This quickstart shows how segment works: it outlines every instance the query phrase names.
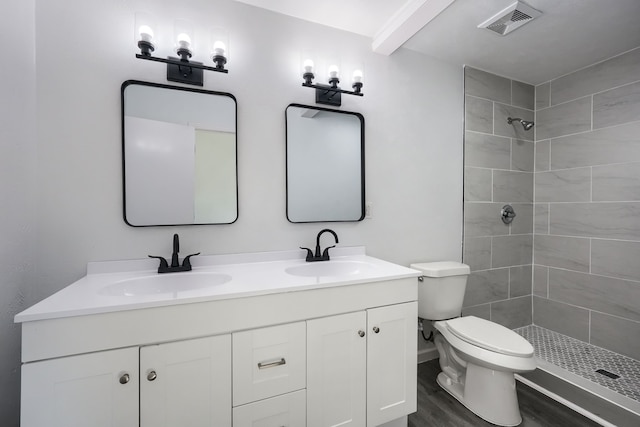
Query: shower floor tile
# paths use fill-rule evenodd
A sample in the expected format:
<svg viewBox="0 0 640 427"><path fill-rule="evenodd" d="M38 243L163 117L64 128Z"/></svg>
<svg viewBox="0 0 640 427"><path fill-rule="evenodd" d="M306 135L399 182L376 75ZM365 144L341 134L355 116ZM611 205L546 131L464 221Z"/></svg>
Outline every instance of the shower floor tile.
<svg viewBox="0 0 640 427"><path fill-rule="evenodd" d="M536 357L581 377L589 380L617 393L640 403L640 361L607 350L535 325L528 325L514 330L533 345ZM602 370L620 377L615 379L595 371Z"/></svg>

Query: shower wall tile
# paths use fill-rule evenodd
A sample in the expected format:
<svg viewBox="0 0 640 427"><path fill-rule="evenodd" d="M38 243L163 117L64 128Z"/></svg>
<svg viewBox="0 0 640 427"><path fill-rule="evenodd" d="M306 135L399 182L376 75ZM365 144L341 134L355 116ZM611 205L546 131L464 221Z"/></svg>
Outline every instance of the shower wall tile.
<svg viewBox="0 0 640 427"><path fill-rule="evenodd" d="M536 235L534 245L534 264L567 269L578 271L589 272L590 250L590 243L589 239L577 238L572 237Z"/></svg>
<svg viewBox="0 0 640 427"><path fill-rule="evenodd" d="M486 169L470 167L465 167L464 174L464 201L492 201L492 172L490 169Z"/></svg>
<svg viewBox="0 0 640 427"><path fill-rule="evenodd" d="M577 168L573 169L544 172L539 172L535 174L535 194L537 202L581 202L590 201L591 197L591 168Z"/></svg>
<svg viewBox="0 0 640 427"><path fill-rule="evenodd" d="M542 141L535 141L535 171L546 171L550 169L550 140L546 140Z"/></svg>
<svg viewBox="0 0 640 427"><path fill-rule="evenodd" d="M591 130L591 97L589 96L562 104L537 111L536 116L536 138L542 140Z"/></svg>
<svg viewBox="0 0 640 427"><path fill-rule="evenodd" d="M533 204L528 203L528 204L513 203L512 206L516 214L516 218L514 218L511 224L511 234L529 234L533 233Z"/></svg>
<svg viewBox="0 0 640 427"><path fill-rule="evenodd" d="M593 167L592 174L592 197L593 201L640 201L640 163L631 163L627 164L619 164Z"/></svg>
<svg viewBox="0 0 640 427"><path fill-rule="evenodd" d="M604 92L595 94L593 98L593 125L594 129L618 125L639 120L640 118L640 82L637 82Z"/></svg>
<svg viewBox="0 0 640 427"><path fill-rule="evenodd" d="M541 84L535 87L535 109L538 110L544 108L550 107L550 82Z"/></svg>
<svg viewBox="0 0 640 427"><path fill-rule="evenodd" d="M494 134L524 140L533 141L534 137L534 130L526 131L520 123L516 123L508 124L507 117L518 118L529 121L534 121L534 111L499 103L494 103Z"/></svg>
<svg viewBox="0 0 640 427"><path fill-rule="evenodd" d="M640 240L640 202L613 202L611 203L561 203L550 205L550 233L559 235L592 237L627 240Z"/></svg>
<svg viewBox="0 0 640 427"><path fill-rule="evenodd" d="M500 235L509 235L509 227L502 222L500 218L500 212L504 203L480 203L466 202L464 209L464 227L465 237L493 236Z"/></svg>
<svg viewBox="0 0 640 427"><path fill-rule="evenodd" d="M530 325L532 322L532 301L531 296L527 296L496 302L491 304L491 320L496 323L500 324L510 329L514 329L520 327Z"/></svg>
<svg viewBox="0 0 640 427"><path fill-rule="evenodd" d="M640 340L636 337L640 337L640 323L596 312L591 312L591 343L597 346L603 347L635 359L640 359Z"/></svg>
<svg viewBox="0 0 640 427"><path fill-rule="evenodd" d="M468 265L472 271L491 269L491 237L480 237L474 238L470 237L466 237L464 241L464 245L463 262Z"/></svg>
<svg viewBox="0 0 640 427"><path fill-rule="evenodd" d="M465 145L464 160L465 166L471 166L487 168L492 168L509 170L511 159L511 142L509 138L466 131L465 136Z"/></svg>
<svg viewBox="0 0 640 427"><path fill-rule="evenodd" d="M493 200L497 202L533 202L533 173L525 172L493 170Z"/></svg>
<svg viewBox="0 0 640 427"><path fill-rule="evenodd" d="M531 295L532 291L532 266L530 265L522 266L510 267L509 280L509 298L521 297L522 296Z"/></svg>
<svg viewBox="0 0 640 427"><path fill-rule="evenodd" d="M549 267L534 265L533 270L533 284L532 288L533 295L538 296L544 298L548 298L548 281Z"/></svg>
<svg viewBox="0 0 640 427"><path fill-rule="evenodd" d="M640 307L637 303L640 299L640 283L636 282L552 268L549 271L549 298L557 301L564 302L605 313L622 317L633 320L640 321Z"/></svg>
<svg viewBox="0 0 640 427"><path fill-rule="evenodd" d="M467 96L465 98L465 129L468 130L492 134L493 132L493 102L483 99Z"/></svg>
<svg viewBox="0 0 640 427"><path fill-rule="evenodd" d="M535 87L532 85L514 80L512 81L511 94L512 98L510 103L513 105L531 110L534 110L535 106Z"/></svg>
<svg viewBox="0 0 640 427"><path fill-rule="evenodd" d="M551 100L553 105L582 97L591 94L640 80L640 47L628 52L587 68L582 69L554 80L550 82Z"/></svg>
<svg viewBox="0 0 640 427"><path fill-rule="evenodd" d="M534 234L549 234L549 204L536 203L534 210Z"/></svg>
<svg viewBox="0 0 640 427"><path fill-rule="evenodd" d="M533 296L533 323L537 325L589 343L589 311L585 309L547 299Z"/></svg>
<svg viewBox="0 0 640 427"><path fill-rule="evenodd" d="M531 264L533 243L533 235L514 235L510 236L497 236L492 239L492 267L496 268Z"/></svg>
<svg viewBox="0 0 640 427"><path fill-rule="evenodd" d="M511 146L512 159L511 170L526 171L532 172L534 170L535 144L530 141L512 139Z"/></svg>
<svg viewBox="0 0 640 427"><path fill-rule="evenodd" d="M604 165L614 163L623 163L640 161L640 121L623 125L565 137L552 140L551 145L551 169L560 169L584 166Z"/></svg>
<svg viewBox="0 0 640 427"><path fill-rule="evenodd" d="M465 67L465 92L469 95L505 103L509 103L511 99L511 80L503 77L470 67Z"/></svg>
<svg viewBox="0 0 640 427"><path fill-rule="evenodd" d="M467 307L463 307L462 312L462 316L474 316L488 320L490 320L490 304L485 304L481 305Z"/></svg>
<svg viewBox="0 0 640 427"><path fill-rule="evenodd" d="M592 248L591 261L591 272L595 274L636 281L640 281L640 242L633 242L613 240L604 240L594 239L591 244ZM636 300L636 305L640 302Z"/></svg>
<svg viewBox="0 0 640 427"><path fill-rule="evenodd" d="M509 286L509 268L497 269L473 272L469 275L463 306L472 306L507 299Z"/></svg>

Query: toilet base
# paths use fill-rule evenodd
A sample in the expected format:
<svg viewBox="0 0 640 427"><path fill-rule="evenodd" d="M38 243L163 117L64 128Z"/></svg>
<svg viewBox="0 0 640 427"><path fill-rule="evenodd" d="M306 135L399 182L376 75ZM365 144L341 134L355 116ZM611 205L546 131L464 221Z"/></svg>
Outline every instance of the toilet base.
<svg viewBox="0 0 640 427"><path fill-rule="evenodd" d="M464 383L454 381L443 372L438 375L437 382L441 387L479 417L493 424L504 426L518 426L522 421L518 404L514 373L493 370L468 363L466 369Z"/></svg>

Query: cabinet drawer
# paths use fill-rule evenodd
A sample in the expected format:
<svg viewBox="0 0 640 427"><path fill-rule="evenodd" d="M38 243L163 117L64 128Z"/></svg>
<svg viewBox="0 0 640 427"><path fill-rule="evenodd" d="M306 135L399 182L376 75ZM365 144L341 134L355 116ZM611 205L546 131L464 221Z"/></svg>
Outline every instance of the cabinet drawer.
<svg viewBox="0 0 640 427"><path fill-rule="evenodd" d="M295 323L241 332L233 334L233 405L236 406L306 388L306 322Z"/></svg>
<svg viewBox="0 0 640 427"><path fill-rule="evenodd" d="M304 389L299 391L240 406L233 408L233 427L301 427L305 426L306 412L306 393Z"/></svg>

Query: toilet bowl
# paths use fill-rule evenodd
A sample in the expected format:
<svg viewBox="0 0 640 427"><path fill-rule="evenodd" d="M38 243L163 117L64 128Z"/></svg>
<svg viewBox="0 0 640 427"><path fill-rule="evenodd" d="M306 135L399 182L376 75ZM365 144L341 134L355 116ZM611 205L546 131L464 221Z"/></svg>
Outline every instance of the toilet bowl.
<svg viewBox="0 0 640 427"><path fill-rule="evenodd" d="M514 373L533 371L536 367L533 347L529 342L510 329L491 321L473 316L460 317L469 267L463 264L454 262L428 263L414 264L410 266L423 272L422 282L419 287L418 311L421 318L432 321L435 332L434 343L439 353L442 372L437 377L438 384L475 414L489 422L503 426L518 426L522 420L518 405Z"/></svg>

